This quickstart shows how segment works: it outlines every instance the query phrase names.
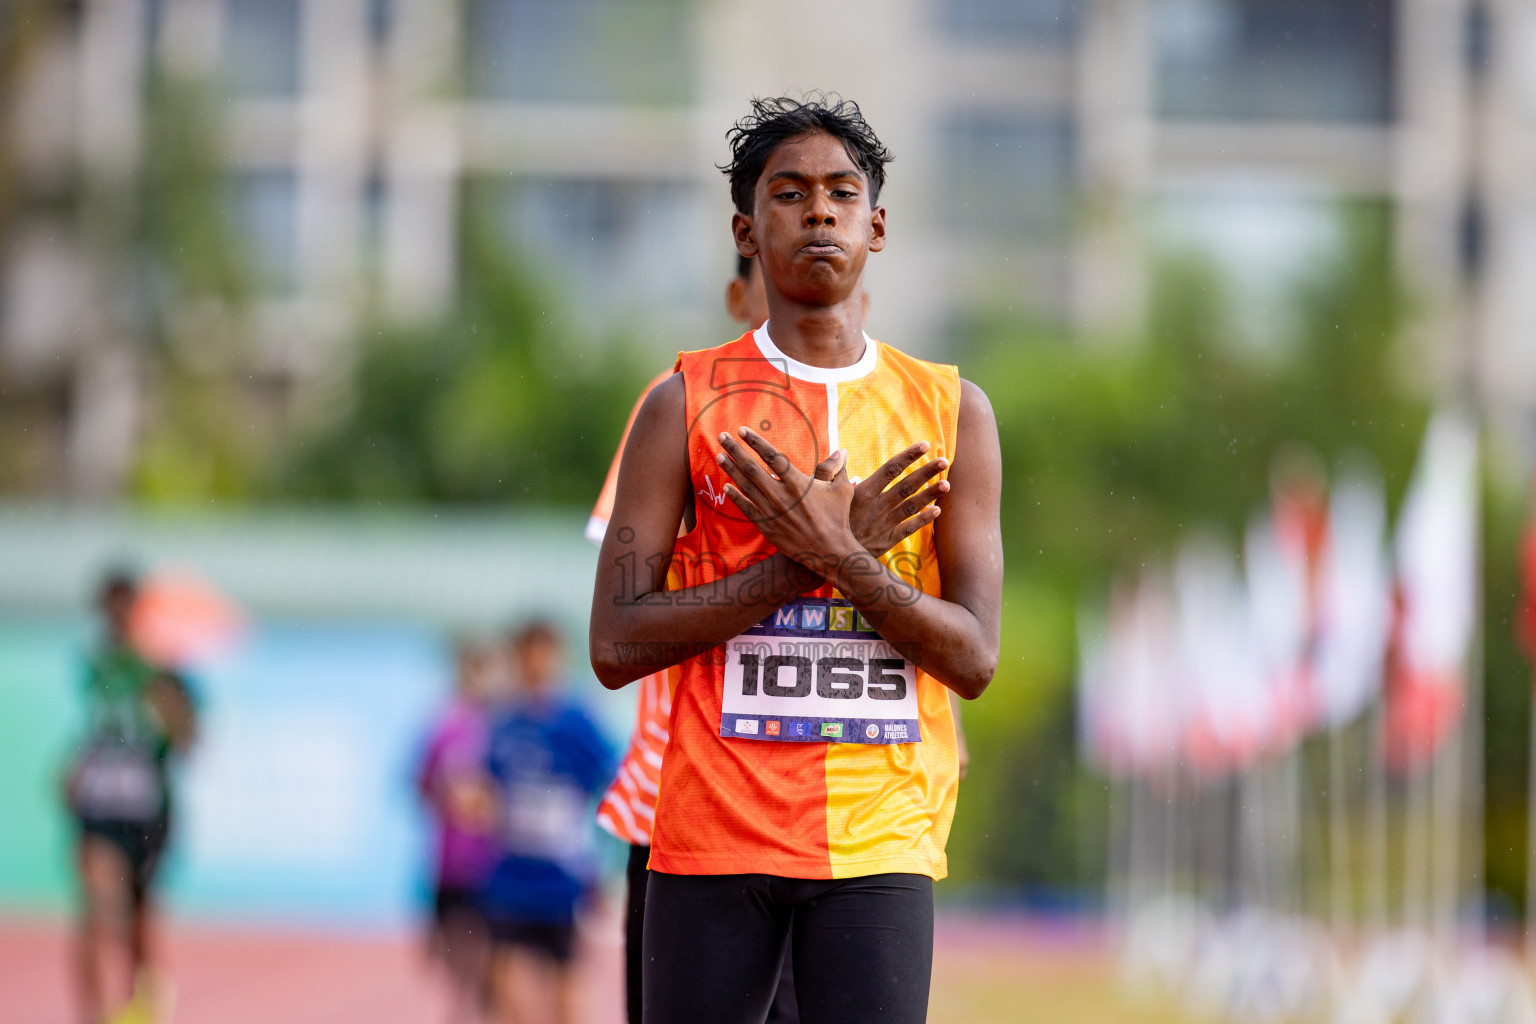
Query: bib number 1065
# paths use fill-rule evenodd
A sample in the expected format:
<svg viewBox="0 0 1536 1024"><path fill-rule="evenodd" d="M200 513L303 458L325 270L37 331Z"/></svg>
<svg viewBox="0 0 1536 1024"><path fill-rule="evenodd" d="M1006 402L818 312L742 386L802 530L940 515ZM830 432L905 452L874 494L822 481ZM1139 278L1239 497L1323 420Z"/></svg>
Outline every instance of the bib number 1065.
<svg viewBox="0 0 1536 1024"><path fill-rule="evenodd" d="M908 681L902 673L907 664L900 658L821 657L814 659L801 655L765 655L760 652L740 652L741 695L746 697L763 696L781 698L800 698L810 696L812 692L824 699L902 701L907 697Z"/></svg>

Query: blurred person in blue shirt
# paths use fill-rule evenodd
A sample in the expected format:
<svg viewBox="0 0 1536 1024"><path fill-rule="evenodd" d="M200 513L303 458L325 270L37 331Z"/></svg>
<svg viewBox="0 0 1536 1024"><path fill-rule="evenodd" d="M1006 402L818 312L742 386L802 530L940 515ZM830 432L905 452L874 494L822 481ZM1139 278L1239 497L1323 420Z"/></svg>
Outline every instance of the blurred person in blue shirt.
<svg viewBox="0 0 1536 1024"><path fill-rule="evenodd" d="M597 877L592 808L612 778L617 754L582 707L562 691L563 642L558 631L547 622L531 622L518 631L511 644L517 682L511 699L493 715L487 741L488 808L502 854L484 889L483 903L496 949L493 990L498 1014L507 1021L569 1022L572 1018L571 968L574 959L576 911Z"/></svg>

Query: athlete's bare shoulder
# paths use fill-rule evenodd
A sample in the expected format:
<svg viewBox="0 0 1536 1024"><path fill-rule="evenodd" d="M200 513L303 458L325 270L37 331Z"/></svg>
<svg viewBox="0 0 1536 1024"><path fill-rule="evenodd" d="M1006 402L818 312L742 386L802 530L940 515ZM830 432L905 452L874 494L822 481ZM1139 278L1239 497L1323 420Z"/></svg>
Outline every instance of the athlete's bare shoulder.
<svg viewBox="0 0 1536 1024"><path fill-rule="evenodd" d="M637 429L643 420L667 419L674 413L678 416L683 415L686 402L685 383L682 372L675 372L652 388L646 397L636 418Z"/></svg>
<svg viewBox="0 0 1536 1024"><path fill-rule="evenodd" d="M995 414L987 395L978 385L968 379L960 378L958 419L954 466L950 473L951 482L956 482L956 469L968 485L982 485L977 497L985 497L988 491L994 494L1001 488L1001 454Z"/></svg>
<svg viewBox="0 0 1536 1024"><path fill-rule="evenodd" d="M962 424L967 417L979 418L991 424L995 434L995 414L988 397L981 387L968 379L961 377L960 382L961 414Z"/></svg>

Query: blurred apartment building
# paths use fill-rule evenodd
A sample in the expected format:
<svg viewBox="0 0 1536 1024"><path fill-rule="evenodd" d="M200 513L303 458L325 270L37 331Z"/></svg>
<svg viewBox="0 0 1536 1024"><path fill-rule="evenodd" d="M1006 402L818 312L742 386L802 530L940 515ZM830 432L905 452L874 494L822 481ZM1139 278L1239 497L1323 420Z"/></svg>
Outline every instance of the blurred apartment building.
<svg viewBox="0 0 1536 1024"><path fill-rule="evenodd" d="M96 250L112 244L112 196L131 193L146 161L150 69L206 86L215 112L223 214L255 271L242 376L277 402L346 363L361 326L377 318L426 321L452 303L468 220L504 240L545 278L584 325L638 324L658 356L723 337L718 295L732 269L723 135L750 96L825 87L860 101L897 156L887 194L893 245L871 263L872 333L920 353L938 354L966 315L1002 308L1072 324L1088 338L1128 334L1145 309L1150 253L1159 245L1198 246L1233 273L1262 315L1269 280L1325 250L1340 198L1390 203L1401 264L1420 303L1425 387L1474 389L1526 454L1536 440L1536 10L1529 0L860 0L835 9L807 0L765 6L749 0L11 0L0 67L0 372L6 403L31 402L26 443L49 472L31 479L37 492L105 499L121 491L145 397L138 285L103 272Z"/></svg>

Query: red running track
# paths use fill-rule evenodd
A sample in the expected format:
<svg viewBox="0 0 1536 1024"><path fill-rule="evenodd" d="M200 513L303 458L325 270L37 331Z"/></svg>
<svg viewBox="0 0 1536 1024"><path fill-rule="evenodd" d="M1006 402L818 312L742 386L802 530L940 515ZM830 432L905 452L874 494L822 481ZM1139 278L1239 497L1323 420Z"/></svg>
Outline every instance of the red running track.
<svg viewBox="0 0 1536 1024"><path fill-rule="evenodd" d="M162 957L176 991L175 1024L373 1024L377 1022L420 1022L434 1024L447 1019L443 985L415 937L219 928L183 924L166 929L161 938ZM0 919L0 1021L4 1024L76 1024L69 970L70 936L67 922ZM582 962L581 1024L622 1024L621 957L616 935L613 942L587 941Z"/></svg>
<svg viewBox="0 0 1536 1024"><path fill-rule="evenodd" d="M178 924L164 932L160 947L177 995L173 1024L441 1024L447 1011L441 979L424 957L418 938L408 935L386 936ZM1089 923L1051 924L1026 917L971 915L941 911L936 922L932 1019L975 1024L978 986L996 987L1007 1012L986 1019L1014 1020L1019 1003L1068 978L1092 990L1108 985L1101 932ZM0 918L0 1024L76 1024L68 975L70 939L67 921ZM593 921L584 936L580 1024L623 1024L618 918L609 912ZM1090 1014L1095 1023L1112 1018Z"/></svg>

